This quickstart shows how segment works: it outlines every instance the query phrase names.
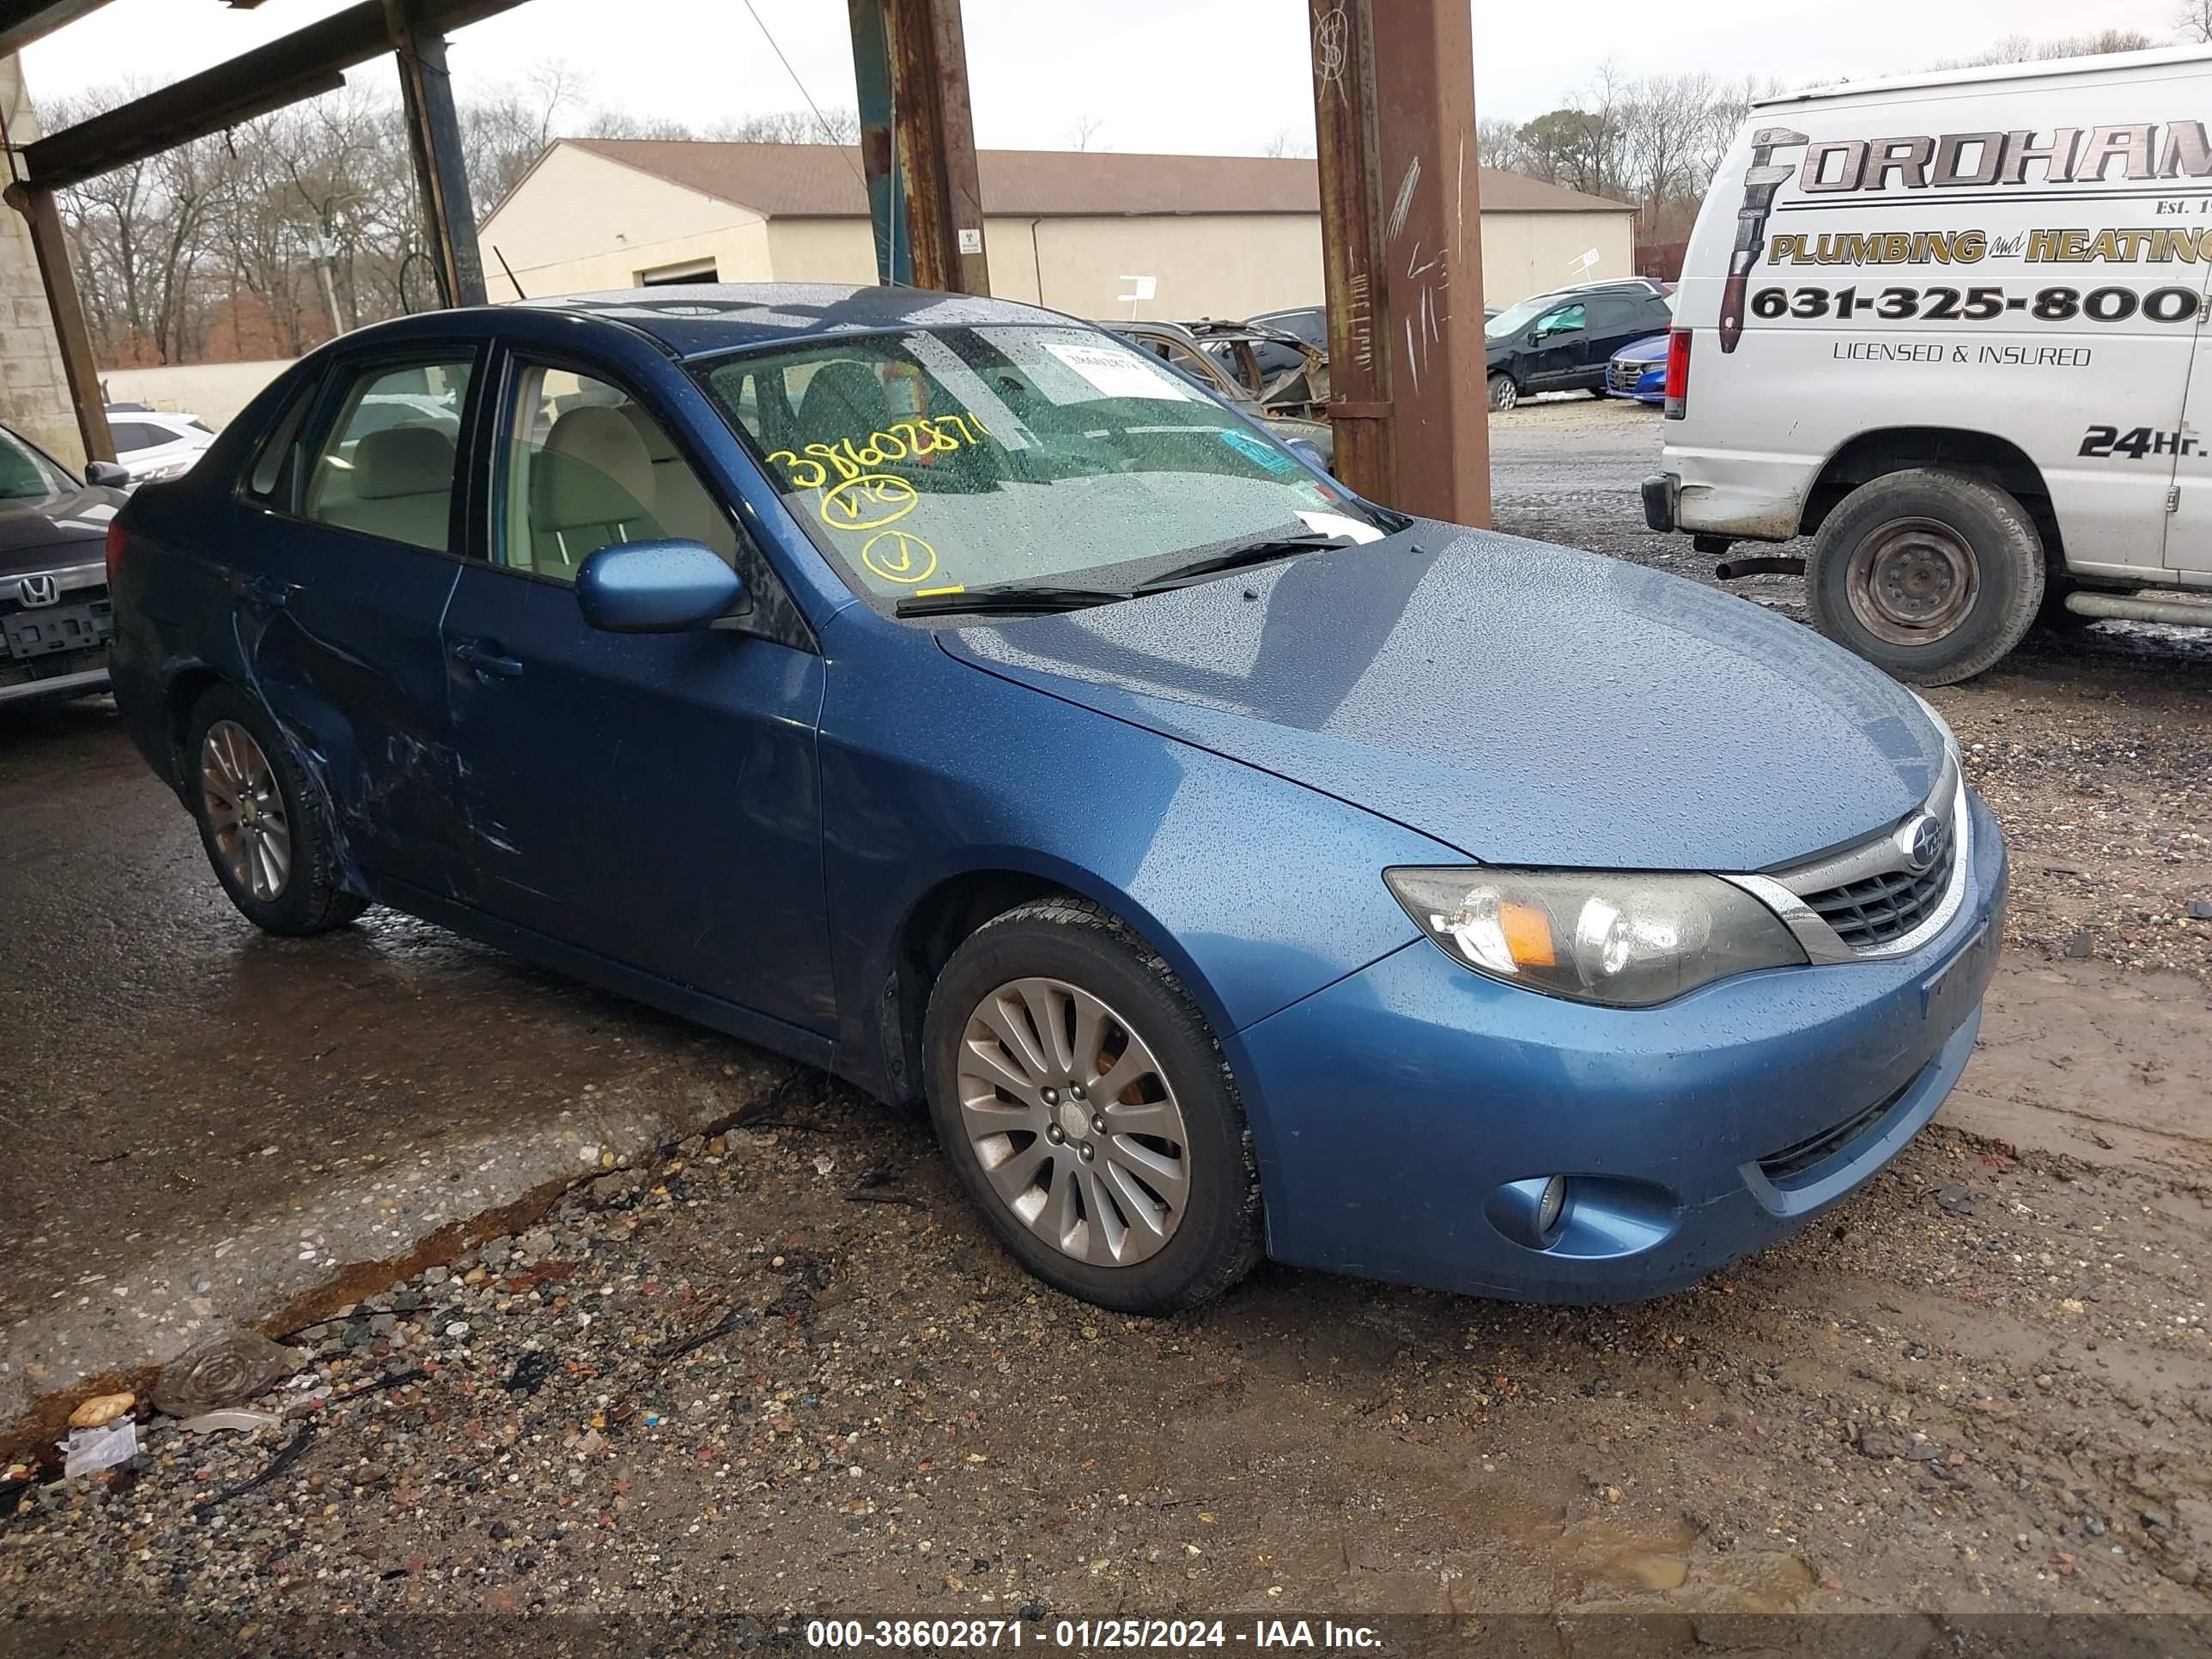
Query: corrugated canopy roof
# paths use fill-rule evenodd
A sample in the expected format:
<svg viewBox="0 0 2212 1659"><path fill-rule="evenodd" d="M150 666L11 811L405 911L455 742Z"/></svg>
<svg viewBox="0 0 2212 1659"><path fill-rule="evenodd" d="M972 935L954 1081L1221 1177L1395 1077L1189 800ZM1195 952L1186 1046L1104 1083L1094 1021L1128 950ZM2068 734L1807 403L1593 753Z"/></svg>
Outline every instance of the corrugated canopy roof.
<svg viewBox="0 0 2212 1659"><path fill-rule="evenodd" d="M978 151L981 188L987 213L1011 216L1108 216L1126 215L1318 212L1318 170L1313 159L1021 150ZM857 147L705 141L586 138L563 142L702 193L775 217L864 217L867 210ZM1481 207L1490 212L1622 212L1629 206L1498 169L1480 168Z"/></svg>

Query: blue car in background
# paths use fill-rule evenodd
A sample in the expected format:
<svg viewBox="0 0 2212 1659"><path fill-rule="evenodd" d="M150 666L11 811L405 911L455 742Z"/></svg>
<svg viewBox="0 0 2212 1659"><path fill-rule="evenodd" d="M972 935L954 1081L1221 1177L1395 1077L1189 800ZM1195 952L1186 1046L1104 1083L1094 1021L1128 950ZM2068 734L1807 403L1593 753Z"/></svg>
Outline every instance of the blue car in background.
<svg viewBox="0 0 2212 1659"><path fill-rule="evenodd" d="M419 315L348 334L293 365L230 425L190 475L140 489L109 533L114 696L138 748L195 818L215 875L245 918L275 934L313 935L384 903L836 1073L887 1102L925 1101L953 1172L1006 1250L1060 1290L1122 1310L1176 1310L1223 1291L1261 1257L1496 1297L1589 1303L1668 1291L1789 1233L1879 1171L1935 1112L1968 1060L2000 932L2006 854L1942 721L1909 690L1809 631L1687 580L1578 551L1412 517L1355 497L1271 433L1109 333L1030 307L901 289L697 286Z"/></svg>
<svg viewBox="0 0 2212 1659"><path fill-rule="evenodd" d="M1663 404L1669 334L1662 332L1637 341L1618 351L1608 361L1605 387L1608 395L1653 404Z"/></svg>

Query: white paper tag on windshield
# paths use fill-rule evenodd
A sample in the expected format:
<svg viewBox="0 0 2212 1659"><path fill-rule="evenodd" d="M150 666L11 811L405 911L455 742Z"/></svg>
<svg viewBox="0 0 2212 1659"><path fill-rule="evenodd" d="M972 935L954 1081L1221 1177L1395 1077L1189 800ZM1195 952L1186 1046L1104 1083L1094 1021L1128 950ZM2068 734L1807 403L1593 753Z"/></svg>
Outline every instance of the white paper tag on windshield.
<svg viewBox="0 0 2212 1659"><path fill-rule="evenodd" d="M1344 537L1357 544L1364 544L1382 539L1384 532L1376 526L1343 514L1321 511L1298 510L1295 515L1316 534Z"/></svg>
<svg viewBox="0 0 2212 1659"><path fill-rule="evenodd" d="M1198 401L1196 396L1164 369L1155 369L1129 349L1046 341L1043 349L1090 386L1097 396L1144 398L1167 401Z"/></svg>

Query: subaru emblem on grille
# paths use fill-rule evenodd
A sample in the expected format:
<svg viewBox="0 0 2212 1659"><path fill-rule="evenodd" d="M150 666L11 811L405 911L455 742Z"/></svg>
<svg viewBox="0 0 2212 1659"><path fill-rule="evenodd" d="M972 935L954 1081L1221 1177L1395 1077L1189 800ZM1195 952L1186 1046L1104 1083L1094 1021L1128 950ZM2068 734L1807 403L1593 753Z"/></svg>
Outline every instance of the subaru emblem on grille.
<svg viewBox="0 0 2212 1659"><path fill-rule="evenodd" d="M1941 844L1942 830L1940 823L1932 815L1922 812L1899 828L1896 838L1899 849L1909 868L1916 873L1928 871L1936 861Z"/></svg>
<svg viewBox="0 0 2212 1659"><path fill-rule="evenodd" d="M38 574L21 577L16 586L21 604L27 608L37 608L52 605L58 601L60 592L59 580L52 574Z"/></svg>

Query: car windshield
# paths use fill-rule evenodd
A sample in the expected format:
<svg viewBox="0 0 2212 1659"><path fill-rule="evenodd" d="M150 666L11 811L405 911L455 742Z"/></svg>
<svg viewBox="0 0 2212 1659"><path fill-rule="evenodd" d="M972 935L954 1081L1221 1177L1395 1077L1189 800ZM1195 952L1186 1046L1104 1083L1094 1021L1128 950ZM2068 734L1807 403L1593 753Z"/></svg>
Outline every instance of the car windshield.
<svg viewBox="0 0 2212 1659"><path fill-rule="evenodd" d="M1559 301L1558 295L1537 295L1517 302L1487 320L1485 325L1486 339L1498 340L1518 334Z"/></svg>
<svg viewBox="0 0 2212 1659"><path fill-rule="evenodd" d="M0 500L41 500L71 488L73 484L34 451L12 434L0 428Z"/></svg>
<svg viewBox="0 0 2212 1659"><path fill-rule="evenodd" d="M800 524L857 592L885 607L902 599L1010 583L1118 586L1242 541L1331 532L1371 539L1376 516L1156 358L1092 330L1006 325L828 338L718 360L700 371L714 398L753 446Z"/></svg>

